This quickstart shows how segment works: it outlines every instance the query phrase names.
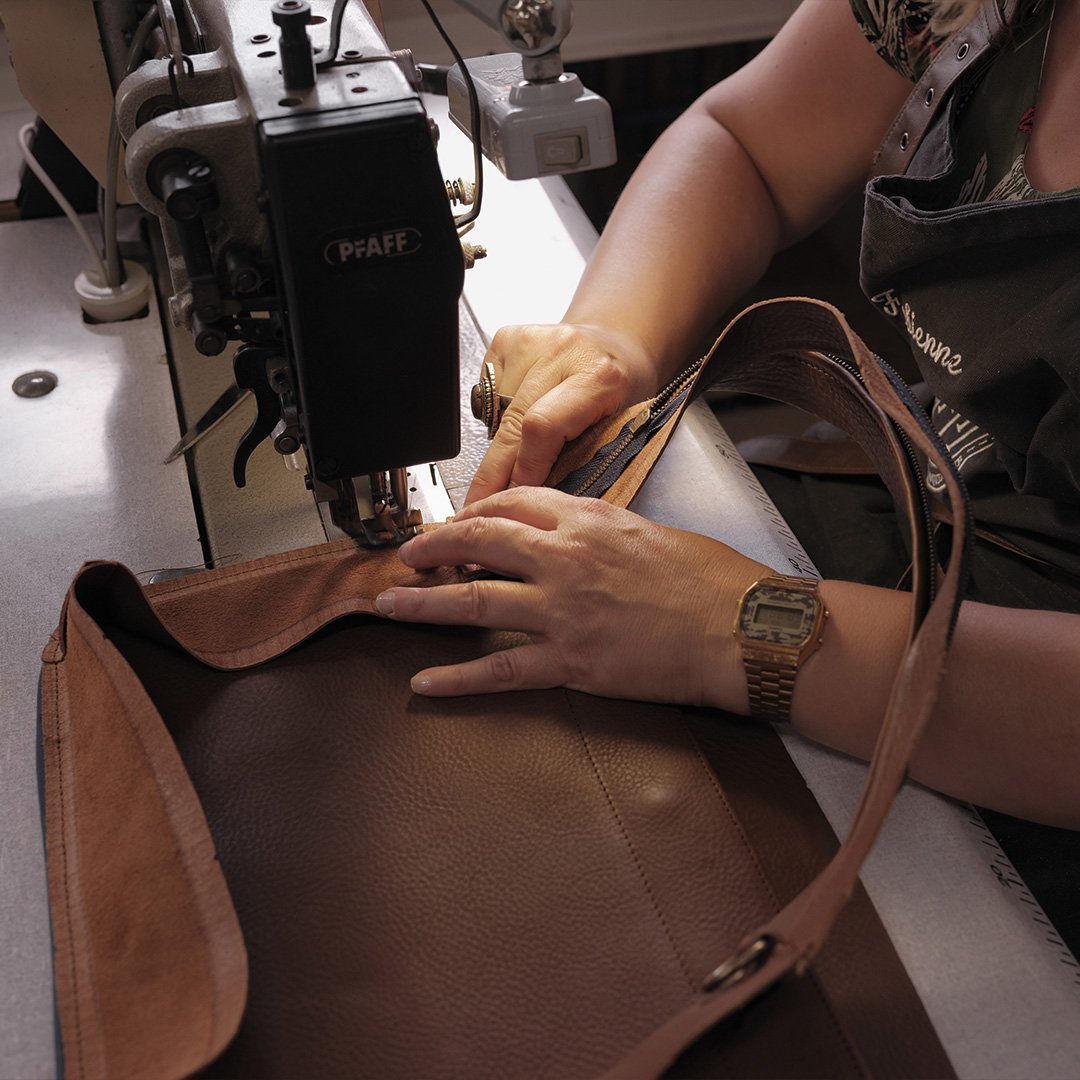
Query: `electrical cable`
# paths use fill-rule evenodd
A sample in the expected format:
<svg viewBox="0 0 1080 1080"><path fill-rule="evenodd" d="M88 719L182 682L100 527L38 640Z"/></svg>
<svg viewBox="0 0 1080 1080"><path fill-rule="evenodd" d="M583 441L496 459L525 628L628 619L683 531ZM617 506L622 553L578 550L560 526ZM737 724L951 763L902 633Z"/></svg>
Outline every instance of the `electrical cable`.
<svg viewBox="0 0 1080 1080"><path fill-rule="evenodd" d="M34 122L23 124L17 135L19 147L26 164L56 202L75 229L91 257L95 268L100 273L102 281L107 281L107 273L103 258L92 238L72 206L33 154L29 141L29 135L34 129Z"/></svg>
<svg viewBox="0 0 1080 1080"><path fill-rule="evenodd" d="M483 192L483 161L481 145L481 120L479 98L470 72L461 54L441 23L428 0L420 0L435 27L450 51L462 74L469 98L471 138L473 149L474 171L474 201L468 212L454 219L459 230L475 221L480 214Z"/></svg>
<svg viewBox="0 0 1080 1080"><path fill-rule="evenodd" d="M481 121L478 95L470 73L460 53L427 0L420 0L433 24L447 46L462 72L469 99L474 165L474 201L468 212L454 219L459 230L476 220L480 212L483 193L483 164L480 143L480 125ZM320 70L333 63L337 56L340 46L341 30L345 9L349 0L335 0L330 23L330 40L328 46L315 56L316 68Z"/></svg>
<svg viewBox="0 0 1080 1080"><path fill-rule="evenodd" d="M340 35L344 12L349 0L335 0L330 22L330 40L328 46L317 54L315 58L316 69L320 70L334 62L340 47Z"/></svg>

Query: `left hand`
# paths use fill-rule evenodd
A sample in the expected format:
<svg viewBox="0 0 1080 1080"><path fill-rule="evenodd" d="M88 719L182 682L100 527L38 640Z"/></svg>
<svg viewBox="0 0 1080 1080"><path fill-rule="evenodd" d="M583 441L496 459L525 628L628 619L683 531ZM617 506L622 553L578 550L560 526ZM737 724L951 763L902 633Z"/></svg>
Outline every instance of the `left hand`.
<svg viewBox="0 0 1080 1080"><path fill-rule="evenodd" d="M765 573L764 567L716 541L663 526L598 500L577 498L550 489L521 487L499 493L469 506L450 523L407 542L399 551L403 563L418 570L445 565L478 564L514 580L486 580L427 588L393 588L377 597L378 610L396 620L474 626L527 632L531 642L465 663L420 671L411 682L414 692L441 696L563 686L605 696L722 707L747 712L746 690L731 630L738 601L745 589Z"/></svg>

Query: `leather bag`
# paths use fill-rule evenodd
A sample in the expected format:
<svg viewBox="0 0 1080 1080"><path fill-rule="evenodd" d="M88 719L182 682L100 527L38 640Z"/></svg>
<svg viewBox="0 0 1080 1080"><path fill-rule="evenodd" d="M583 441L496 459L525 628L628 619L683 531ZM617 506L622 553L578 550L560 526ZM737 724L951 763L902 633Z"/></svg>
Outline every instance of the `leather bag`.
<svg viewBox="0 0 1080 1080"><path fill-rule="evenodd" d="M436 701L410 695L408 677L424 664L455 662L510 643L508 634L392 623L375 617L374 597L387 586L462 580L460 568L413 575L388 551L338 541L143 587L118 563L88 563L74 581L44 658L41 692L43 782L58 1021L66 1077L188 1076L569 1077L596 1076L945 1076L951 1067L857 877L933 707L964 576L964 497L956 479L947 477L957 525L948 571L936 574L908 444L938 457L930 429L834 309L813 300L760 303L734 321L704 360L652 402L628 411L569 445L548 482L627 505L654 463L688 402L711 385L772 396L814 411L857 437L910 516L915 554L911 643L899 672L859 810L840 847L771 728L705 711L610 700L559 689Z"/></svg>

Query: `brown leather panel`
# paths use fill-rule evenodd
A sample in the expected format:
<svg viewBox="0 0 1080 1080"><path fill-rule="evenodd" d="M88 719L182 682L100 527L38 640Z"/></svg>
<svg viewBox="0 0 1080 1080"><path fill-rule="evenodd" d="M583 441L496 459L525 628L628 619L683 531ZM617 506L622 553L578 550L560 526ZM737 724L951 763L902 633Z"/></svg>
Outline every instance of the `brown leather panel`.
<svg viewBox="0 0 1080 1080"><path fill-rule="evenodd" d="M376 595L392 585L434 585L463 580L457 569L445 568L417 573L402 565L395 548L367 549L348 539L265 557L255 561L212 570L146 587L144 594L176 642L209 665L226 669L250 666L279 655L341 616L358 613L374 614ZM135 618L134 609L146 607L141 595L128 591L113 602L132 606L128 619ZM241 614L258 611L257 619Z"/></svg>
<svg viewBox="0 0 1080 1080"><path fill-rule="evenodd" d="M717 791L675 710L550 691L435 702L411 697L407 678L421 663L462 660L491 647L490 636L351 619L272 664L237 675L211 671L179 652L112 629L168 723L206 811L247 941L252 972L250 1001L237 1039L212 1075L579 1076L597 1074L689 999L701 974L751 924L776 908L743 838L726 815L713 815Z"/></svg>
<svg viewBox="0 0 1080 1080"><path fill-rule="evenodd" d="M805 473L835 475L876 475L877 471L862 449L852 440L826 440L777 435L764 435L746 439L736 445L745 462Z"/></svg>
<svg viewBox="0 0 1080 1080"><path fill-rule="evenodd" d="M593 1075L686 1002L709 969L827 859L836 842L785 753L765 765L776 835L808 840L817 850L776 887L778 857L769 852L764 869L750 848L766 838L743 830L697 741L753 790L758 774L744 768L760 748L723 742L743 727L723 724L691 738L677 711L554 691L437 703L410 697L407 676L423 663L464 659L499 643L489 635L350 619L273 664L239 675L211 671L173 649L111 629L167 720L208 814L251 955L252 993L238 1039L210 1074L287 1076L307 1068L320 1075ZM859 1056L818 985L808 979L784 985L743 1020L722 1027L695 1057L715 1076L863 1076ZM896 965L890 946L870 911L870 934L860 925L854 949ZM900 1068L884 1075L947 1075Z"/></svg>
<svg viewBox="0 0 1080 1080"><path fill-rule="evenodd" d="M57 959L56 989L67 1076L179 1076L190 1072L228 1042L242 1012L246 986L246 959L243 942L202 813L175 748L139 683L74 596L68 603L64 663L46 662L42 693L49 885ZM114 571L98 566L91 571L105 586Z"/></svg>
<svg viewBox="0 0 1080 1080"><path fill-rule="evenodd" d="M307 1066L327 1075L355 1071L357 1061L385 1075L414 1075L437 1059L479 1076L493 1062L527 1073L546 1053L553 1075L589 1075L603 1068L676 1009L746 930L778 908L776 896L676 710L553 692L437 704L410 698L406 679L422 663L473 656L497 643L486 635L351 619L276 662L239 676L213 671L185 656L154 620L131 579L103 565L86 576L78 593L106 619L129 619L140 637L111 629L136 667L167 717L175 711L173 733L211 823L252 957L253 991L239 1039L218 1066L223 1075L289 1075ZM800 981L754 1006L752 1025L736 1022L719 1030L720 1058L712 1050L709 1075L810 1075L858 1075L862 1069L815 985ZM488 941L490 993L474 1002L456 985ZM348 936L358 915L380 911L373 933ZM424 883L432 867L446 867L435 898ZM362 1045L342 1045L341 1030L355 1030ZM387 1032L424 1031L400 1044ZM474 837L491 837L479 859ZM231 607L233 621L244 624L244 607ZM400 966L402 984L383 981ZM212 594L196 579L192 595ZM260 592L243 585L250 604ZM539 780L549 799L535 799ZM400 865L396 852L417 858ZM608 825L594 836L597 816Z"/></svg>
<svg viewBox="0 0 1080 1080"><path fill-rule="evenodd" d="M243 1030L216 1071L276 1075L357 1073L583 1075L620 1061L620 1076L653 1075L696 1035L815 953L850 889L930 707L958 571L952 570L923 634L900 670L900 693L918 706L893 718L851 838L812 887L774 918L779 893L792 884L746 843L758 826L735 821L674 710L606 701L558 691L439 702L411 698L407 676L425 664L477 655L498 643L488 635L391 624L349 614L370 611L374 595L391 582L455 580L456 572L412 577L390 552L360 552L344 541L167 583L143 594L127 574L94 566L78 581L77 596L130 652L163 710L210 822L249 947L254 981ZM63 680L44 721L57 738L49 782L50 832L67 850L50 850L50 875L61 875L52 899L71 915L67 939L58 938L57 967L90 963L130 931L199 914L197 929L224 947L177 956L173 931L162 933L165 963L153 960L156 938L124 957L129 1000L173 963L192 987L202 980L235 1005L240 985L226 938L231 913L205 841L205 822L156 715L125 664L72 600L47 663L58 661L93 689L64 719ZM867 1070L861 1039L832 1017L827 963L820 977L783 987L752 1007L754 1034L744 1054L734 1036L724 1039L725 1070L735 1075L846 1075ZM741 318L716 351L754 359L750 379L774 385L764 360L807 336L855 349L825 310L800 301ZM698 992L699 979L750 927L763 925L779 942L765 963L732 990ZM796 351L797 378L832 411L848 411L873 442L884 432L851 390ZM190 1053L207 1052L238 1010L215 1012L210 988L200 998L211 1011L156 1009L166 1041L174 1019L188 1023ZM84 985L57 978L64 1035L96 1070L103 1054L70 1016L84 1013ZM104 731L129 721L148 760L138 760L130 739L94 741L100 709L110 712ZM121 851L107 851L109 829L75 815L107 793L102 822L116 821ZM671 425L619 481L632 486L650 466ZM155 877L147 881L124 860L148 847ZM161 858L152 837L171 837L176 851ZM90 873L70 853L85 850L99 860ZM885 424L883 464L899 456ZM157 1071L170 1075L176 1058L162 1056ZM65 769L78 773L75 801L67 783ZM143 818L147 840L127 836ZM77 936L88 911L94 928Z"/></svg>
<svg viewBox="0 0 1080 1080"><path fill-rule="evenodd" d="M866 1064L869 1074L878 1077L946 1077L954 1074L919 998L861 883L843 910L830 937L812 963L810 977L829 1004L832 1021ZM710 714L688 714L688 723L735 811L781 904L789 902L818 874L835 851L838 844L831 828L774 729L740 720L718 721ZM741 1071L750 1076L754 1066L748 1060Z"/></svg>

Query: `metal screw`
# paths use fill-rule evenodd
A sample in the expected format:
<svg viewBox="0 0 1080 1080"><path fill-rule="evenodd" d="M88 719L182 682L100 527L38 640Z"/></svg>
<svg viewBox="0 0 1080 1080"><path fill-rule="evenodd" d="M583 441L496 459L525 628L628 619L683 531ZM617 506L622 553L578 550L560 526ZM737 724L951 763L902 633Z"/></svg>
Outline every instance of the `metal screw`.
<svg viewBox="0 0 1080 1080"><path fill-rule="evenodd" d="M252 292L259 286L259 277L255 270L247 268L241 268L234 276L232 281L233 287L236 292L244 294Z"/></svg>
<svg viewBox="0 0 1080 1080"><path fill-rule="evenodd" d="M466 269L472 269L476 261L487 257L487 250L484 246L472 244L466 241L462 241L462 251Z"/></svg>

